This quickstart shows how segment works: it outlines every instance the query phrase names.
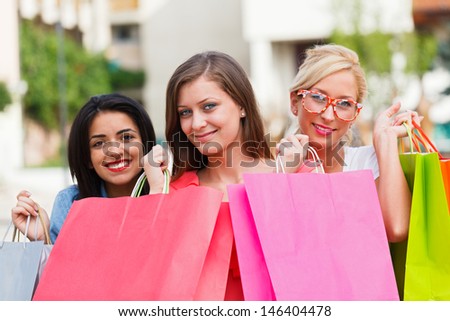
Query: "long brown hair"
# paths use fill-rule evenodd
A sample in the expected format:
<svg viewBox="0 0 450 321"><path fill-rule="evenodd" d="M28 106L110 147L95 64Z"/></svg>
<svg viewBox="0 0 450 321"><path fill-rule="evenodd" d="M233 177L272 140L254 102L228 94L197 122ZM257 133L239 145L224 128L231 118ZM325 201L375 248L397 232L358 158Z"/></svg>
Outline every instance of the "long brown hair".
<svg viewBox="0 0 450 321"><path fill-rule="evenodd" d="M240 119L243 130L243 141L246 147L241 149L244 155L256 158L272 158L268 143L264 135L264 127L254 92L251 84L245 71L236 60L227 54L215 51L206 51L193 56L179 66L169 80L166 93L166 138L174 155L174 180L178 178L186 171L199 169L207 166L208 162L207 157L201 153L188 139L181 129L180 120L177 110L179 92L184 85L204 76L213 81L225 92L231 97L236 104L244 109L246 117Z"/></svg>

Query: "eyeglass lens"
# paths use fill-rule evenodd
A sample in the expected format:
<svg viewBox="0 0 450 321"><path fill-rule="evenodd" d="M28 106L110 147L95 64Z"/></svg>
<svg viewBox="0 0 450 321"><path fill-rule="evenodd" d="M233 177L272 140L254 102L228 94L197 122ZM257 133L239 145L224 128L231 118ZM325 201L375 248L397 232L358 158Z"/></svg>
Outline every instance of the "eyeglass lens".
<svg viewBox="0 0 450 321"><path fill-rule="evenodd" d="M334 101L335 107L336 105L335 111L338 117L345 120L351 120L356 116L357 112L357 106L355 102L349 100L343 99L337 99ZM304 105L307 110L314 112L320 112L326 107L328 103L328 99L326 95L321 94L317 93L308 93L304 95Z"/></svg>

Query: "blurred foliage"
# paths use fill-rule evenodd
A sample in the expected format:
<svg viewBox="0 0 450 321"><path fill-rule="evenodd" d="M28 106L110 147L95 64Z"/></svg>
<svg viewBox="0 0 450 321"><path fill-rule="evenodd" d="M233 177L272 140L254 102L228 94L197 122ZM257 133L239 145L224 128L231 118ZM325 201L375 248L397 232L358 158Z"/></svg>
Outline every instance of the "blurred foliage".
<svg viewBox="0 0 450 321"><path fill-rule="evenodd" d="M4 82L0 82L0 112L4 110L6 106L12 103L12 101L11 96Z"/></svg>
<svg viewBox="0 0 450 321"><path fill-rule="evenodd" d="M438 52L438 41L433 35L425 32L410 32L399 35L399 46L398 50L403 53L406 58L405 72L418 74L419 76L423 76L425 72L431 69Z"/></svg>
<svg viewBox="0 0 450 321"><path fill-rule="evenodd" d="M345 46L353 50L358 53L362 67L367 71L374 72L378 74L382 74L389 73L391 69L391 59L392 55L389 44L392 39L392 35L387 34L377 31L363 35L358 31L350 35L340 30L335 30L330 37L330 42L331 42Z"/></svg>
<svg viewBox="0 0 450 321"><path fill-rule="evenodd" d="M59 103L57 57L58 42L56 33L47 30L31 21L23 20L20 25L20 43L21 69L22 77L28 82L28 91L24 98L24 105L25 115L35 120L47 128L57 128L59 121ZM111 87L106 60L101 54L94 55L87 52L76 42L68 37L64 38L64 49L66 69L66 97L68 108L68 117L70 122L88 99L92 95L111 92Z"/></svg>
<svg viewBox="0 0 450 321"><path fill-rule="evenodd" d="M443 39L439 42L438 47L438 51L440 59L441 64L445 69L450 70L450 39L446 38L447 39ZM450 32L450 21L447 25L447 31Z"/></svg>
<svg viewBox="0 0 450 321"><path fill-rule="evenodd" d="M406 60L406 64L404 72L421 76L428 70L430 70L437 55L438 43L434 36L425 32L420 32L416 31L412 32L396 33L384 33L378 30L370 32L361 32L361 24L365 16L362 7L363 1L359 0L334 0L334 6L337 14L342 20L340 25L335 29L330 38L330 42L336 43L349 47L358 53L362 65L366 72L372 72L379 75L386 75L391 73L392 59L394 52L402 53ZM375 17L380 16L382 12L371 12Z"/></svg>
<svg viewBox="0 0 450 321"><path fill-rule="evenodd" d="M123 69L114 64L110 62L108 66L108 69L112 88L115 90L129 89L132 88L140 88L144 86L145 80L145 71L132 71Z"/></svg>

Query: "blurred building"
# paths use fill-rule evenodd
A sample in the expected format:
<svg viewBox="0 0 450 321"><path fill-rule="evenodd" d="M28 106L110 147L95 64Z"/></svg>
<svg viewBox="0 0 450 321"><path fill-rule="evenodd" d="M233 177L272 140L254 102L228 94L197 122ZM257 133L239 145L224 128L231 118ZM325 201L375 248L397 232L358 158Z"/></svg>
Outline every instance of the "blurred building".
<svg viewBox="0 0 450 321"><path fill-rule="evenodd" d="M0 82L4 82L11 93L12 98L12 104L6 107L4 111L0 113L0 134L3 138L2 147L2 157L0 157L0 181L7 180L10 175L12 169L19 168L23 165L23 151L21 147L23 143L22 123L21 96L26 92L26 84L21 82L20 73L19 54L18 31L18 27L17 4L16 0L4 0L0 2L0 11L2 14L0 21L0 47L1 51L0 68Z"/></svg>
<svg viewBox="0 0 450 321"><path fill-rule="evenodd" d="M134 88L123 90L123 93L143 102L149 111L159 138L163 139L165 123L164 113L165 99L165 87L170 75L179 64L194 53L210 49L225 51L241 62L245 69L249 70L249 48L242 34L242 7L241 0L229 0L225 2L218 0L156 0L151 1L127 0L19 0L19 13L22 18L38 20L45 24L52 25L60 21L67 32L77 36L85 48L93 52L104 52L113 67L134 71L145 71L147 81L143 88Z"/></svg>
<svg viewBox="0 0 450 321"><path fill-rule="evenodd" d="M427 99L423 107L428 115L428 121L424 125L428 131L432 133L437 147L440 151L450 155L450 0L413 0L413 16L415 28L432 32L438 40L438 57L434 70L428 74L425 80L425 92Z"/></svg>
<svg viewBox="0 0 450 321"><path fill-rule="evenodd" d="M177 66L193 54L205 50L219 50L229 53L239 61L250 75L269 131L277 138L284 133L290 119L289 112L288 88L301 61L303 50L313 44L325 42L335 28L349 23L346 13L345 0L226 0L154 0L150 1L138 0L16 0L20 16L25 19L40 19L43 23L51 25L60 21L67 31L76 34L87 49L94 52L104 52L113 65L124 69L145 72L146 82L142 88L127 89L124 93L142 101L149 111L159 138L164 138L165 116L165 92L168 79ZM435 20L436 12L430 13L430 4L434 3L440 14L446 10L441 4L448 1L379 0L371 2L362 1L362 30L368 32L378 29L387 32L399 33L414 30L414 21L418 27ZM414 100L411 105L418 103Z"/></svg>

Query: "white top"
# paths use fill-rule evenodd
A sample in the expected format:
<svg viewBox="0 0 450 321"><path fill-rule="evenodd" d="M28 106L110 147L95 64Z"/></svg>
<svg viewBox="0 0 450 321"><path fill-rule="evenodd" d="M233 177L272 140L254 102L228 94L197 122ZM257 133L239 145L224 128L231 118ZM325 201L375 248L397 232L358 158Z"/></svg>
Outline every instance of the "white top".
<svg viewBox="0 0 450 321"><path fill-rule="evenodd" d="M371 169L375 180L379 177L379 170L378 163L374 147L370 146L350 147L346 146L344 148L345 157L344 162L343 171L349 171Z"/></svg>

